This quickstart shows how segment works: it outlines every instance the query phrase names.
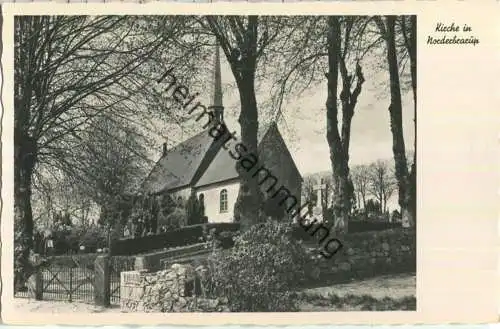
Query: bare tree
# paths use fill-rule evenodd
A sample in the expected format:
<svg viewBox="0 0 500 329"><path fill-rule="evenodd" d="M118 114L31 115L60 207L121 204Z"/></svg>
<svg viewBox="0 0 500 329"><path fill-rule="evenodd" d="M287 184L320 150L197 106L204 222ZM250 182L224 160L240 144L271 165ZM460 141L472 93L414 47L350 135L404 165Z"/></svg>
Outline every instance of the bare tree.
<svg viewBox="0 0 500 329"><path fill-rule="evenodd" d="M229 63L239 91L241 109L238 121L241 127L241 143L245 146L247 154L258 154L257 143L257 134L259 125L257 101L255 91L255 78L258 62L267 47L278 35L281 22L279 18L273 17L243 16L207 16L206 21L209 28L216 37ZM244 229L257 221L263 220L262 205L264 198L257 181L250 176L242 166L237 166L241 181L239 192L234 211L235 220L240 221Z"/></svg>
<svg viewBox="0 0 500 329"><path fill-rule="evenodd" d="M150 18L127 16L17 16L15 20L14 125L14 163L15 225L16 229L20 263L26 264L33 245L33 218L31 201L34 172L44 165L70 172L73 164L66 161L75 144L79 143L77 135L87 127L90 120L96 116L105 112L121 118L137 119L137 112L146 105L141 98L149 89L151 66L145 64L163 49L179 49L166 43L186 29L186 20L182 18ZM31 274L21 271L25 277L15 281L20 283ZM171 53L173 59L185 55Z"/></svg>
<svg viewBox="0 0 500 329"><path fill-rule="evenodd" d="M330 211L334 195L333 196L334 186L333 180L331 175L328 175L328 176L321 178L321 180L323 188L321 194L321 200L322 198L320 205L321 205L322 213L324 219L329 217L330 214L328 212Z"/></svg>
<svg viewBox="0 0 500 329"><path fill-rule="evenodd" d="M394 192L397 187L394 177L393 172L391 171L389 163L386 161L379 160L369 165L369 179L368 190L370 194L374 196L379 203L380 203L382 212L385 213L387 210L387 202L390 198Z"/></svg>
<svg viewBox="0 0 500 329"><path fill-rule="evenodd" d="M34 224L40 228L48 228L51 224L51 220L57 212L67 213L74 218L78 219L79 223L85 227L90 225L90 219L91 211L96 205L81 188L80 181L74 177L64 175L60 170L42 171L39 170L34 173L33 186L33 216Z"/></svg>
<svg viewBox="0 0 500 329"><path fill-rule="evenodd" d="M131 210L132 200L131 196L135 189L146 173L142 155L145 151L139 141L135 136L133 129L123 129L124 125L114 119L104 116L98 116L92 120L91 124L83 133L78 136L81 140L81 144L75 147L72 154L73 159L66 158L74 164L73 175L80 178L81 189L100 207L100 215L99 222L111 231L111 240L118 238L122 227Z"/></svg>
<svg viewBox="0 0 500 329"><path fill-rule="evenodd" d="M352 178L354 186L357 196L358 204L358 208L365 208L366 206L367 197L369 192L368 190L370 181L370 173L368 165L359 165L354 167L351 171ZM362 201L362 206L361 204Z"/></svg>
<svg viewBox="0 0 500 329"><path fill-rule="evenodd" d="M417 59L416 52L417 43L416 39L417 29L416 14L409 17L405 16L401 16L402 33L404 38L404 44L409 56L410 62L411 82L413 94L414 108L414 130L416 135L417 128L416 124L417 120L417 72L416 63ZM417 140L415 136L413 154L411 163L410 176L410 199L409 203L410 211L413 215L414 220L416 223L416 182L417 170L416 166L417 148Z"/></svg>
<svg viewBox="0 0 500 329"><path fill-rule="evenodd" d="M399 204L401 208L402 220L408 222L412 227L415 223L415 214L411 206L411 186L407 163L402 122L402 105L401 90L398 61L396 42L396 16L390 16L380 17L376 16L375 21L386 43L386 58L389 70L390 90L391 102L389 107L391 132L393 137L393 150L395 165L395 174L397 179L399 196Z"/></svg>
<svg viewBox="0 0 500 329"><path fill-rule="evenodd" d="M340 98L342 105L343 121L342 135L338 130L338 118L339 108L337 100L339 68L343 68L342 55L341 24L339 16L332 16L328 18L328 35L327 39L328 59L328 72L326 75L328 82L328 96L326 104L327 116L327 139L330 151L330 158L333 172L334 192L333 208L335 221L332 228L337 232L342 233L347 232L347 228L349 215L352 208L352 201L353 187L350 179L348 162L349 158L350 121L352 117L351 109L350 105L352 100L350 96L358 97L350 92L350 78L343 87ZM359 64L357 65L358 79L358 83L362 84L364 80ZM354 90L360 92L360 84L359 88Z"/></svg>
<svg viewBox="0 0 500 329"><path fill-rule="evenodd" d="M312 210L312 206L317 202L317 196L315 192L315 187L317 183L315 177L313 176L307 176L306 178L305 176L302 186L302 197L305 202L310 204L311 208L309 209Z"/></svg>
<svg viewBox="0 0 500 329"><path fill-rule="evenodd" d="M362 61L366 54L380 43L380 37L367 37L365 30L371 20L370 18L354 16L340 17L308 17L302 24L303 29L297 29L292 35L293 42L281 49L284 54L286 66L277 68L280 72L274 88L275 102L278 109L277 116L281 116L281 107L284 96L293 93L298 95L312 85L324 82L324 76L328 81L328 98L326 105L327 126L326 131L327 139L330 149L333 176L334 202L333 200L336 221L334 225L337 230L346 232L348 216L352 209L352 202L354 194L353 184L349 174L349 151L351 132L351 124L358 98L361 92L365 79L362 68ZM340 114L342 117L340 132L338 126ZM340 77L341 85L337 84ZM328 73L324 73L326 67Z"/></svg>

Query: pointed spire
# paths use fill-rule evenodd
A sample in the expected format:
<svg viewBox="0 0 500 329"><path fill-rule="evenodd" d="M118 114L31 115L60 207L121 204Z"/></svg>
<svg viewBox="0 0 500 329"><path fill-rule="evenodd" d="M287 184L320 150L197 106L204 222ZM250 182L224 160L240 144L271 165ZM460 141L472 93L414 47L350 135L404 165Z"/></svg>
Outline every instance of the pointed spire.
<svg viewBox="0 0 500 329"><path fill-rule="evenodd" d="M220 54L219 49L219 45L220 44L216 43L215 55L214 66L214 94L213 105L216 106L223 106L222 101L222 90L221 73Z"/></svg>
<svg viewBox="0 0 500 329"><path fill-rule="evenodd" d="M217 118L221 121L223 120L223 113L224 109L223 104L223 100L221 76L221 69L220 56L219 45L217 41L216 46L214 64L214 71L213 102L212 106L215 112Z"/></svg>

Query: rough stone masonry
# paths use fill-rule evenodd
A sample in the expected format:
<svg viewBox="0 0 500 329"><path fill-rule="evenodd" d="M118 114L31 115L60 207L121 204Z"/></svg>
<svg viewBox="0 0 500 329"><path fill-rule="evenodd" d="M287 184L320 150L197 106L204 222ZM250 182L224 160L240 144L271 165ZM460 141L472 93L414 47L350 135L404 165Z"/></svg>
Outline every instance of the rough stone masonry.
<svg viewBox="0 0 500 329"><path fill-rule="evenodd" d="M228 312L227 299L212 299L204 298L205 294L202 286L203 278L208 271L202 266L195 269L190 265L180 264L173 264L169 269L151 273L144 271L121 272L120 300L121 312Z"/></svg>

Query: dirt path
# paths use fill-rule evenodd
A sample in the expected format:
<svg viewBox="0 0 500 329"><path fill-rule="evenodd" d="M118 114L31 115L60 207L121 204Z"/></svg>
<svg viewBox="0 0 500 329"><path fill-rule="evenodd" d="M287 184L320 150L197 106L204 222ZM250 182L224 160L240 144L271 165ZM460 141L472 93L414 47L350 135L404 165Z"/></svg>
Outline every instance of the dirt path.
<svg viewBox="0 0 500 329"><path fill-rule="evenodd" d="M16 312L39 313L105 313L116 313L121 311L117 305L110 308L105 308L81 302L74 302L50 301L38 301L25 298L15 298L13 302Z"/></svg>

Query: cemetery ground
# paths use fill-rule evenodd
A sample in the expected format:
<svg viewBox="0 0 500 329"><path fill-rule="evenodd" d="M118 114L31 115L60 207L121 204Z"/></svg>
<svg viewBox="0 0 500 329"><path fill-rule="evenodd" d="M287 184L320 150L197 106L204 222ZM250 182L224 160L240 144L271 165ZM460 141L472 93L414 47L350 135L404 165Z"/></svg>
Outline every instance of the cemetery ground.
<svg viewBox="0 0 500 329"><path fill-rule="evenodd" d="M415 273L405 273L403 274L384 275L372 278L356 281L306 289L296 292L300 311L305 312L348 311L377 310L392 309L405 310L415 310L415 297L416 277ZM14 298L15 309L20 312L53 313L120 313L120 308L116 305L106 308L80 301L68 302L47 300L40 301L24 298Z"/></svg>

